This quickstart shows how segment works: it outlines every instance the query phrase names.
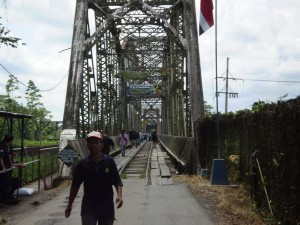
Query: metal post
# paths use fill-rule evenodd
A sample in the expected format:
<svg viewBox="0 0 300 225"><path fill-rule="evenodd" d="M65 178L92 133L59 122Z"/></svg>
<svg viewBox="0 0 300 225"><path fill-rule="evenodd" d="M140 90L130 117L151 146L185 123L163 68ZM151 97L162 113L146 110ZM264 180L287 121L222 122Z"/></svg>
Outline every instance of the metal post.
<svg viewBox="0 0 300 225"><path fill-rule="evenodd" d="M227 114L228 110L228 78L229 68L228 70L229 66L229 59L227 56L227 63L226 78L226 86L225 101L225 114Z"/></svg>
<svg viewBox="0 0 300 225"><path fill-rule="evenodd" d="M219 121L219 117L218 100L218 71L217 62L218 64L217 55L217 0L215 0L215 63L216 79L216 110L217 116L216 120L217 130L217 143L218 157L220 160L220 134Z"/></svg>
<svg viewBox="0 0 300 225"><path fill-rule="evenodd" d="M22 118L21 123L21 135L20 133L21 141L21 158L20 160L22 164L24 160L23 161L24 155L24 129L25 125L24 122L24 118ZM20 187L22 187L23 175L23 171L21 167L19 170L19 181L18 179L19 184L18 185L20 184Z"/></svg>

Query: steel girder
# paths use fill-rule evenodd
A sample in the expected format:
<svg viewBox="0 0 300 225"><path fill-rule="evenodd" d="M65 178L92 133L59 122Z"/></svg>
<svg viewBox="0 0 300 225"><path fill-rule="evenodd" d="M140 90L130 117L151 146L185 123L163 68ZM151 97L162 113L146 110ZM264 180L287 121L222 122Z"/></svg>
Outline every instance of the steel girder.
<svg viewBox="0 0 300 225"><path fill-rule="evenodd" d="M121 129L142 129L147 120L153 121L153 117L159 125L161 132L173 135L192 136L192 123L197 115L192 115L191 111L201 115L202 109L192 110L191 97L197 88L191 88L192 76L199 76L201 85L200 67L193 65L196 69L190 68L194 61L199 63L199 52L190 54L191 46L195 41L190 34L186 37L187 29L185 19L186 15L185 10L195 10L188 1L136 0L127 1L107 0L77 0L68 86L64 118L64 129L77 128L77 136L83 136L91 130L100 130L109 129L114 136ZM126 86L131 85L146 85L146 84L155 86L160 89L159 95L148 95L126 96ZM130 78L124 76L124 71L130 74ZM146 77L139 77L138 74L146 74ZM197 46L193 51L199 51ZM202 85L199 98L202 92Z"/></svg>

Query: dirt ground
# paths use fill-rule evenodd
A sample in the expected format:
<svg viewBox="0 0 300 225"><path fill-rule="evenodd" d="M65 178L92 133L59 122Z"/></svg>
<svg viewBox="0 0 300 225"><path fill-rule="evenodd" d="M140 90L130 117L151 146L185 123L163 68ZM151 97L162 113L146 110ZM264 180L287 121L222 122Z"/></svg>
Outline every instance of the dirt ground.
<svg viewBox="0 0 300 225"><path fill-rule="evenodd" d="M209 181L205 179L200 176L189 176L182 175L173 177L173 180L177 183L184 182L188 182L191 191L195 197L200 203L204 207L211 213L218 225L266 225L262 217L259 213L254 211L250 199L247 195L242 186L215 186L209 185Z"/></svg>

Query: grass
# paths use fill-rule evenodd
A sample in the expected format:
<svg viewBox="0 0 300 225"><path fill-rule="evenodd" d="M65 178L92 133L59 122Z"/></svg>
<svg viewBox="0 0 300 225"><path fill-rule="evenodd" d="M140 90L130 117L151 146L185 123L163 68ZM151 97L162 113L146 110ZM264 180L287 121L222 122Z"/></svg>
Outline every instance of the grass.
<svg viewBox="0 0 300 225"><path fill-rule="evenodd" d="M205 202L206 205L210 205L209 210L213 211L214 214L218 215L218 219L220 219L217 224L220 225L231 224L234 220L234 224L253 225L263 225L267 224L261 214L253 207L253 203L249 195L245 189L242 185L233 187L229 186L216 186L210 185L208 180L200 176L190 176L182 175L177 177L178 182L187 182L191 191L196 198L200 201Z"/></svg>
<svg viewBox="0 0 300 225"><path fill-rule="evenodd" d="M127 179L127 174L123 172L120 174L121 179Z"/></svg>
<svg viewBox="0 0 300 225"><path fill-rule="evenodd" d="M24 146L27 147L32 147L43 146L58 145L55 140L41 140L43 141L36 140L32 140L24 139ZM20 139L16 138L15 138L13 142L13 148L19 148L21 147L21 143Z"/></svg>
<svg viewBox="0 0 300 225"><path fill-rule="evenodd" d="M139 178L142 179L144 179L146 176L146 169L145 169L142 174L140 174Z"/></svg>

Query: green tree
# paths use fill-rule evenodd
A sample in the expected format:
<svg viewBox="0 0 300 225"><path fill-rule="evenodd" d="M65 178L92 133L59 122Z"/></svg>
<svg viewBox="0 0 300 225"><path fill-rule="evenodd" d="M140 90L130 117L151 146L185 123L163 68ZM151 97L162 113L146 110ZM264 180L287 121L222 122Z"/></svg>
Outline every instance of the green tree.
<svg viewBox="0 0 300 225"><path fill-rule="evenodd" d="M40 100L42 96L39 89L35 86L34 82L30 80L27 87L25 94L25 98L27 102L26 107L16 101L21 97L16 94L19 89L18 85L19 83L18 79L14 75L9 75L9 78L5 87L6 89L6 94L0 96L0 111L14 112L16 113L29 114L33 116L33 118L29 120L25 120L25 138L35 140L50 139L54 139L56 130L55 123L51 123L52 116L50 112L45 108L43 104ZM0 126L3 127L3 120L4 119L0 118ZM19 129L16 125L13 129ZM17 134L20 131L16 131Z"/></svg>
<svg viewBox="0 0 300 225"><path fill-rule="evenodd" d="M212 115L212 111L213 107L206 102L208 101L204 101L204 112L206 117L210 117Z"/></svg>
<svg viewBox="0 0 300 225"><path fill-rule="evenodd" d="M0 25L0 48L4 43L4 45L9 46L15 48L17 48L20 40L22 39L14 37L13 37L9 35L10 33L10 31L5 28L2 24L1 22Z"/></svg>
<svg viewBox="0 0 300 225"><path fill-rule="evenodd" d="M31 138L31 139L40 140L42 139L42 133L43 131L47 126L44 125L47 124L51 122L52 115L51 117L50 111L46 110L46 109L40 99L42 96L40 93L40 91L36 86L32 80L29 80L25 94L25 97L27 101L27 109L29 114L33 115L33 119L31 121L28 125Z"/></svg>
<svg viewBox="0 0 300 225"><path fill-rule="evenodd" d="M9 78L5 87L6 88L6 92L10 98L14 99L15 98L19 98L19 96L14 96L14 92L18 90L19 90L19 83L18 79L13 75L11 74L10 73Z"/></svg>
<svg viewBox="0 0 300 225"><path fill-rule="evenodd" d="M24 111L24 109L22 105L18 103L16 99L20 98L18 97L20 96L16 96L16 91L19 90L18 84L18 80L12 75L10 74L5 87L6 93L5 95L0 95L0 109L1 111L14 112L20 112ZM5 132L6 132L8 124L4 123L4 118L0 118L0 125ZM17 128L13 128L16 129L17 131Z"/></svg>
<svg viewBox="0 0 300 225"><path fill-rule="evenodd" d="M4 95L2 96L3 106L4 109L2 110L13 112L21 112L23 109L22 105L21 105L16 101L21 97L17 95L17 91L19 90L19 82L17 78L11 74L10 73L9 78L5 87L6 91L6 95Z"/></svg>
<svg viewBox="0 0 300 225"><path fill-rule="evenodd" d="M251 110L254 112L256 112L263 108L267 103L267 102L259 100L259 101L253 103L252 106Z"/></svg>
<svg viewBox="0 0 300 225"><path fill-rule="evenodd" d="M33 112L39 108L43 107L43 103L40 102L40 98L43 96L40 93L40 91L36 86L32 80L29 80L25 94L25 97L27 101L27 107L29 111L33 113Z"/></svg>
<svg viewBox="0 0 300 225"><path fill-rule="evenodd" d="M0 95L0 111L5 111L5 107L7 96L5 95Z"/></svg>

